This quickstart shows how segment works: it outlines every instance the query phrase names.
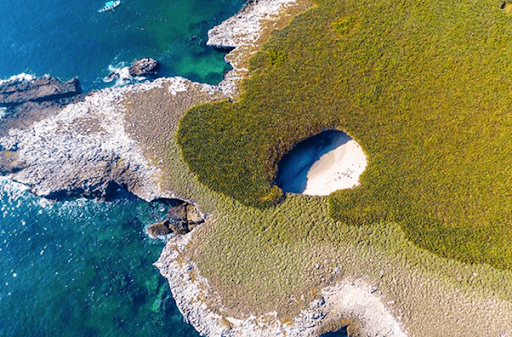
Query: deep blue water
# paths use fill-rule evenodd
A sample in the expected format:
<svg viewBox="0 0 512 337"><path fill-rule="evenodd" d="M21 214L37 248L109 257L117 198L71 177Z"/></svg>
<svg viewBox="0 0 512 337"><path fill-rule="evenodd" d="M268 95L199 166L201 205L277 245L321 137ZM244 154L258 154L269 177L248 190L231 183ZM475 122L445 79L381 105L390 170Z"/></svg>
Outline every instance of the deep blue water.
<svg viewBox="0 0 512 337"><path fill-rule="evenodd" d="M341 330L334 332L325 333L319 337L347 337L348 335L347 328L342 328Z"/></svg>
<svg viewBox="0 0 512 337"><path fill-rule="evenodd" d="M184 322L174 303L167 282L152 265L158 258L165 242L148 239L144 227L164 217L166 208L162 203L147 203L128 194L108 203L82 199L51 203L16 188L0 176L0 336L197 336L197 332ZM160 76L181 75L200 82L218 83L228 68L223 59L224 54L206 47L207 30L238 11L243 6L244 0L124 0L115 12L98 13L104 2L100 0L36 0L12 1L2 0L0 6L0 80L22 73L40 76L47 74L65 80L78 76L85 92L112 85L101 80L110 73L109 66L123 67L139 57L153 57L161 62Z"/></svg>

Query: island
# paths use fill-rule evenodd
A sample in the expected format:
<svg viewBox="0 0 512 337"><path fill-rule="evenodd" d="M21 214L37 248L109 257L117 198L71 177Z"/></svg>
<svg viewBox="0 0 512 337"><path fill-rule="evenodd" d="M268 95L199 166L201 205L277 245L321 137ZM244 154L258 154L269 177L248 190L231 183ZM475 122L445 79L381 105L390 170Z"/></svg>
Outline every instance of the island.
<svg viewBox="0 0 512 337"><path fill-rule="evenodd" d="M218 86L206 85L178 77L92 92L55 108L36 101L38 114L23 120L24 114L11 114L0 134L0 168L13 181L26 185L36 195L55 200L78 196L108 199L113 189L122 188L148 201L164 198L177 200L176 217L182 222L154 265L167 278L177 304L185 319L205 336L317 336L346 329L351 336L508 336L512 334L512 282L510 156L511 81L507 49L512 45L512 16L491 2L430 1L418 2L363 1L258 0L250 2L237 14L210 31L208 44L230 51L225 58L233 67ZM275 184L281 159L300 142L326 131L343 131L366 155L358 183L324 196L284 192ZM169 223L163 223L152 233L169 232Z"/></svg>

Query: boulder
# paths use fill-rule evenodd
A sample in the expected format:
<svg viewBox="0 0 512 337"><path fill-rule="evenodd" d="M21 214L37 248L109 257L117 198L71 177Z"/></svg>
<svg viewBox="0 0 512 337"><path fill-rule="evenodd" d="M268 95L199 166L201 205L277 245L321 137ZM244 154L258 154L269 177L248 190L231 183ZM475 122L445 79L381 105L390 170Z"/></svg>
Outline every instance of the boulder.
<svg viewBox="0 0 512 337"><path fill-rule="evenodd" d="M138 59L134 61L131 65L129 69L129 72L130 76L144 76L152 74L155 74L159 66L159 62L157 60L150 58L145 58L141 59Z"/></svg>
<svg viewBox="0 0 512 337"><path fill-rule="evenodd" d="M166 220L164 221L163 221L151 224L148 228L148 234L153 237L165 236L171 233L170 225L171 225L170 221Z"/></svg>
<svg viewBox="0 0 512 337"><path fill-rule="evenodd" d="M200 214L197 210L195 206L191 204L189 204L186 206L187 214L187 221L190 223L200 223L204 221L204 220Z"/></svg>
<svg viewBox="0 0 512 337"><path fill-rule="evenodd" d="M167 215L169 218L174 220L179 221L187 222L189 226L192 224L202 223L204 220L203 218L194 205L186 202L181 202L177 204L170 206L168 210Z"/></svg>
<svg viewBox="0 0 512 337"><path fill-rule="evenodd" d="M173 233L176 235L184 235L190 231L187 221L173 221L165 220L163 221L154 223L149 225L147 231L150 236L154 238L167 235Z"/></svg>
<svg viewBox="0 0 512 337"><path fill-rule="evenodd" d="M78 79L74 78L66 82L61 82L60 80L46 76L32 81L18 80L7 81L7 82L0 84L0 107L5 107L16 106L28 102L41 102L61 99L71 97L80 94L81 90Z"/></svg>

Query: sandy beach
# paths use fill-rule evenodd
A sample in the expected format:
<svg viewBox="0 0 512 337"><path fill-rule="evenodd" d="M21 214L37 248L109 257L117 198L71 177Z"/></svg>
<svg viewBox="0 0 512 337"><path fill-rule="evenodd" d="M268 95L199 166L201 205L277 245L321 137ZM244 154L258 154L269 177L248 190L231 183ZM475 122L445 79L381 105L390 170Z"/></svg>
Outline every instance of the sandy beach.
<svg viewBox="0 0 512 337"><path fill-rule="evenodd" d="M352 188L359 185L359 177L363 172L367 165L366 157L360 145L355 141L351 139L325 154L313 164L307 174L307 179L306 188L303 193L307 195L328 195L336 190Z"/></svg>

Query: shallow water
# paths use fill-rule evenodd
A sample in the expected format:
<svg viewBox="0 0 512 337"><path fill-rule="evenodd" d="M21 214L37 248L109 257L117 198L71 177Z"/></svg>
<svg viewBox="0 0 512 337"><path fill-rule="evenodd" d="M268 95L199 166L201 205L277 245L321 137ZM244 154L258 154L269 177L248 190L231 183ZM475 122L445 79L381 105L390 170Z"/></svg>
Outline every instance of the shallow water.
<svg viewBox="0 0 512 337"><path fill-rule="evenodd" d="M317 161L325 154L348 142L351 138L346 133L339 131L329 130L306 139L296 144L293 149L288 152L282 159L279 164L279 169L277 174L276 183L284 192L291 193L301 193L305 191L307 183L307 175L313 164Z"/></svg>

